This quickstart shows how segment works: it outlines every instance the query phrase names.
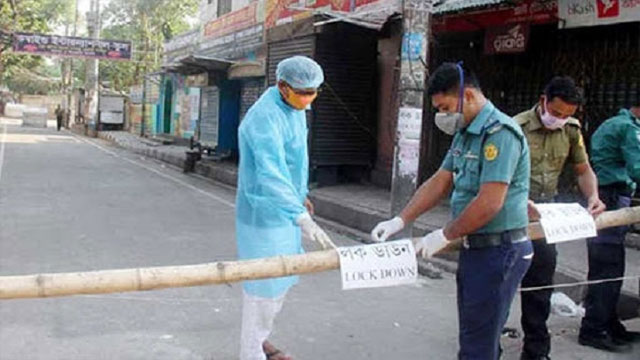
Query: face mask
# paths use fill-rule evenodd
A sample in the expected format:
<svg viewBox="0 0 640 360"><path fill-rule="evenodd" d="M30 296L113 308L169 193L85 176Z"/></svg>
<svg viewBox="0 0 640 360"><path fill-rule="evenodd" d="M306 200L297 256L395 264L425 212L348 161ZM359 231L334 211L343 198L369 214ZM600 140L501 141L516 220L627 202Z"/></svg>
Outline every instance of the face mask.
<svg viewBox="0 0 640 360"><path fill-rule="evenodd" d="M544 106L544 110L540 117L541 117L541 121L546 128L550 130L554 130L562 128L568 121L568 117L564 119L554 116L549 113L547 105L547 101L545 99Z"/></svg>
<svg viewBox="0 0 640 360"><path fill-rule="evenodd" d="M436 113L435 118L435 123L438 128L445 133L451 136L455 135L456 131L464 127L464 119L462 111L464 98L464 72L462 68L461 63L456 64L459 72L459 77L460 91L458 100L459 102L456 113L452 113L440 112Z"/></svg>
<svg viewBox="0 0 640 360"><path fill-rule="evenodd" d="M307 110L311 108L310 106L317 96L317 93L310 95L299 95L290 89L288 89L285 98L288 104L295 109L300 110Z"/></svg>
<svg viewBox="0 0 640 360"><path fill-rule="evenodd" d="M463 128L464 124L463 113L450 113L438 112L435 116L435 123L438 128L445 133L452 136L460 129Z"/></svg>

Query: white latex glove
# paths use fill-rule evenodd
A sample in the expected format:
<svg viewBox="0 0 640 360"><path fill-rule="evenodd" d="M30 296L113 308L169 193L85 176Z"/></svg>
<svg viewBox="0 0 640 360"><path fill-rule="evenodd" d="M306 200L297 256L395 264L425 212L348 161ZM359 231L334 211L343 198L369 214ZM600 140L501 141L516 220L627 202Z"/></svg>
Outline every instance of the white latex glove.
<svg viewBox="0 0 640 360"><path fill-rule="evenodd" d="M397 216L390 220L381 222L377 224L371 233L371 237L372 241L377 242L384 242L390 237L395 234L399 232L405 227L405 222L399 217Z"/></svg>
<svg viewBox="0 0 640 360"><path fill-rule="evenodd" d="M428 234L419 240L415 247L416 253L420 254L424 258L430 258L436 253L446 247L449 243L443 233L443 229L439 229Z"/></svg>
<svg viewBox="0 0 640 360"><path fill-rule="evenodd" d="M332 248L336 248L336 247L331 240L324 230L313 220L308 212L306 212L297 217L296 223L301 227L303 239L308 240L319 243L323 249Z"/></svg>

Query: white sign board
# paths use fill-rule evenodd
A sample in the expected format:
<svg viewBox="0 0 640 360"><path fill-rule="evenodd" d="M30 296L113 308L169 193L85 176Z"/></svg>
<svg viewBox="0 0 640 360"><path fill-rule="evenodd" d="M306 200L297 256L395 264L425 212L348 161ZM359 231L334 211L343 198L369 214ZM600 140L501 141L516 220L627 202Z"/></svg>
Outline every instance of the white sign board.
<svg viewBox="0 0 640 360"><path fill-rule="evenodd" d="M587 210L577 203L568 203L566 204L558 203L552 204L536 204L536 207L540 213L541 217L540 221L548 244L555 243L597 236L597 231L594 219Z"/></svg>
<svg viewBox="0 0 640 360"><path fill-rule="evenodd" d="M636 0L558 0L558 6L559 18L564 21L559 22L559 27L570 28L588 26L601 25L640 21L640 1Z"/></svg>
<svg viewBox="0 0 640 360"><path fill-rule="evenodd" d="M359 246L338 248L338 253L340 257L340 265L343 290L363 288L371 288L411 284L416 283L418 271L414 246L411 240L401 240L384 243Z"/></svg>

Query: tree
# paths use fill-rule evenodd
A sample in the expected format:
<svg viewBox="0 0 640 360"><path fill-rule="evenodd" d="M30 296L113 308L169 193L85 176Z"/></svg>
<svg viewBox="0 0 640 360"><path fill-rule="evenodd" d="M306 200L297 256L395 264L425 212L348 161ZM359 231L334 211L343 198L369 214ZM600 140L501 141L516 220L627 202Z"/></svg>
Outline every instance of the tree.
<svg viewBox="0 0 640 360"><path fill-rule="evenodd" d="M33 87L37 88L47 77L38 75L42 72L49 71L43 68L43 57L30 55L14 54L8 51L12 45L14 32L49 33L66 21L73 7L74 0L0 0L0 82L8 84L11 89L20 92L29 92ZM21 84L30 84L22 89ZM47 84L46 88L50 85L50 81L45 81ZM28 79L31 75L32 79Z"/></svg>
<svg viewBox="0 0 640 360"><path fill-rule="evenodd" d="M101 80L109 81L111 87L118 91L127 91L131 85L142 83L144 73L157 70L161 65L163 46L164 41L169 40L173 35L187 31L189 27L187 18L196 14L198 7L199 0L112 0L103 12L102 17L104 26L101 32L101 37L106 38L132 41L134 50L131 62L110 62L104 61L100 63Z"/></svg>

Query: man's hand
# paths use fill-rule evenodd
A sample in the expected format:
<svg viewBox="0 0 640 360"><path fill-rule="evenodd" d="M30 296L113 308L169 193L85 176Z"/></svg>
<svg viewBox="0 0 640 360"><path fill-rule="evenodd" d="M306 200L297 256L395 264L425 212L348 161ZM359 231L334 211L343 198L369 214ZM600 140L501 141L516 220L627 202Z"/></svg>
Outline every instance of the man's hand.
<svg viewBox="0 0 640 360"><path fill-rule="evenodd" d="M419 240L415 247L416 253L421 255L424 258L431 258L435 254L447 246L449 243L443 232L443 229L439 229L428 234Z"/></svg>
<svg viewBox="0 0 640 360"><path fill-rule="evenodd" d="M304 205L310 215L315 215L315 211L313 203L307 198L306 198L304 202Z"/></svg>
<svg viewBox="0 0 640 360"><path fill-rule="evenodd" d="M323 249L332 248L336 248L335 244L331 240L324 230L311 218L310 214L306 212L300 215L296 221L297 224L301 227L303 239L315 242L319 244Z"/></svg>
<svg viewBox="0 0 640 360"><path fill-rule="evenodd" d="M541 215L536 207L534 202L532 200L528 200L528 215L529 221L539 221L541 217Z"/></svg>
<svg viewBox="0 0 640 360"><path fill-rule="evenodd" d="M390 220L381 222L377 224L371 233L371 237L372 241L377 242L385 242L388 238L402 230L405 226L404 220L397 216Z"/></svg>
<svg viewBox="0 0 640 360"><path fill-rule="evenodd" d="M596 218L602 213L606 210L606 205L602 202L597 194L588 199L588 202L587 209L594 218Z"/></svg>

